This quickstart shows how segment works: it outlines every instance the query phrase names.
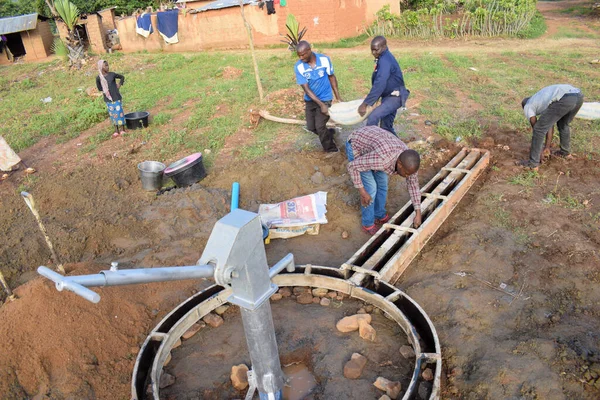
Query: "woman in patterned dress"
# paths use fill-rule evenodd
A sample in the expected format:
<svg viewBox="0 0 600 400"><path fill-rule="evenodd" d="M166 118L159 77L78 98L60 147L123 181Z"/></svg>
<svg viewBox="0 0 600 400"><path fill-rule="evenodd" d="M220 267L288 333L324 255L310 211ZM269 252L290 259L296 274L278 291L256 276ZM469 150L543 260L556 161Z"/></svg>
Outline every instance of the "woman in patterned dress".
<svg viewBox="0 0 600 400"><path fill-rule="evenodd" d="M99 74L96 80L97 89L102 92L104 96L104 101L106 102L110 118L112 123L115 127L115 132L113 133L113 137L118 137L118 136L126 133L125 128L125 122L124 113L122 105L122 97L118 89L124 84L125 79L123 75L114 72L110 72L108 63L104 60L99 60L97 65ZM117 83L117 78L121 82Z"/></svg>

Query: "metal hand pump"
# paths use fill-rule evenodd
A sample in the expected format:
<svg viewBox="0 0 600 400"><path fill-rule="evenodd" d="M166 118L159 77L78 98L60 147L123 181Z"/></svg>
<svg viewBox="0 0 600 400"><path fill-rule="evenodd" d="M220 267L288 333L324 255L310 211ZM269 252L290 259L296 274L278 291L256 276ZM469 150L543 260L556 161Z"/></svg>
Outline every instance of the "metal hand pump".
<svg viewBox="0 0 600 400"><path fill-rule="evenodd" d="M117 263L113 263L109 271L102 271L98 274L75 276L64 276L44 266L38 267L38 273L53 281L58 291L69 290L94 303L100 302L100 296L87 287L102 286L111 286L214 277L215 281L220 285L232 288L232 295L228 298L229 302L240 307L244 329L253 369L249 372L250 391L247 397L252 398L252 392L257 388L261 400L280 400L285 379L280 363L269 298L278 288L270 279L285 269L289 272L293 272L295 268L293 255L289 254L269 270L267 262L260 219L257 214L242 210L236 209L216 223L201 258L195 266L150 268L119 270Z"/></svg>

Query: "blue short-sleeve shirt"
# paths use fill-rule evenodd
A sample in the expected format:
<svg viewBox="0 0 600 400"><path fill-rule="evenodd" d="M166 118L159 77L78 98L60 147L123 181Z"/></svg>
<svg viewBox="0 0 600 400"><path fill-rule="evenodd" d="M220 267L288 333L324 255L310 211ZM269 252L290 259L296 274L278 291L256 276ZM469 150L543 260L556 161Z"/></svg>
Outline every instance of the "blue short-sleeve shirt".
<svg viewBox="0 0 600 400"><path fill-rule="evenodd" d="M308 84L308 86L321 101L329 101L333 100L333 91L329 80L329 76L334 75L333 65L329 57L324 55L312 52L316 58L316 65L313 69L308 63L305 63L300 60L297 61L294 68L298 85ZM306 102L312 100L305 94L304 99Z"/></svg>

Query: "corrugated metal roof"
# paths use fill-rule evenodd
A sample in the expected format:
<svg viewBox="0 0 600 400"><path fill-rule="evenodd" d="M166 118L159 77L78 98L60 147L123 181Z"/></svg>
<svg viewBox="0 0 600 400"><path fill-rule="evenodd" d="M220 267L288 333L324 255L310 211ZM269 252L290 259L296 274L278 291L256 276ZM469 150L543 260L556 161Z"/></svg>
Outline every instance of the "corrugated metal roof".
<svg viewBox="0 0 600 400"><path fill-rule="evenodd" d="M0 34L7 34L30 30L35 29L37 25L38 17L38 13L23 15L14 17L2 18L0 20Z"/></svg>
<svg viewBox="0 0 600 400"><path fill-rule="evenodd" d="M194 12L200 12L220 9L234 7L239 6L239 0L218 0L196 9L195 8ZM256 4L258 2L255 0L243 0L244 5L252 4Z"/></svg>

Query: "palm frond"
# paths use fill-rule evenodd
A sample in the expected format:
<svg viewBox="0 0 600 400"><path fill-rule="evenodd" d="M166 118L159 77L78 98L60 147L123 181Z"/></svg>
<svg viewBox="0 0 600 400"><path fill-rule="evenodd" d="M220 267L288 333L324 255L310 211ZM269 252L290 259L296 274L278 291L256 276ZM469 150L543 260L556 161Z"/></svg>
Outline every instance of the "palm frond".
<svg viewBox="0 0 600 400"><path fill-rule="evenodd" d="M75 5L68 0L54 0L54 7L56 11L60 17L66 24L69 31L73 30L80 16L80 12L76 5Z"/></svg>

